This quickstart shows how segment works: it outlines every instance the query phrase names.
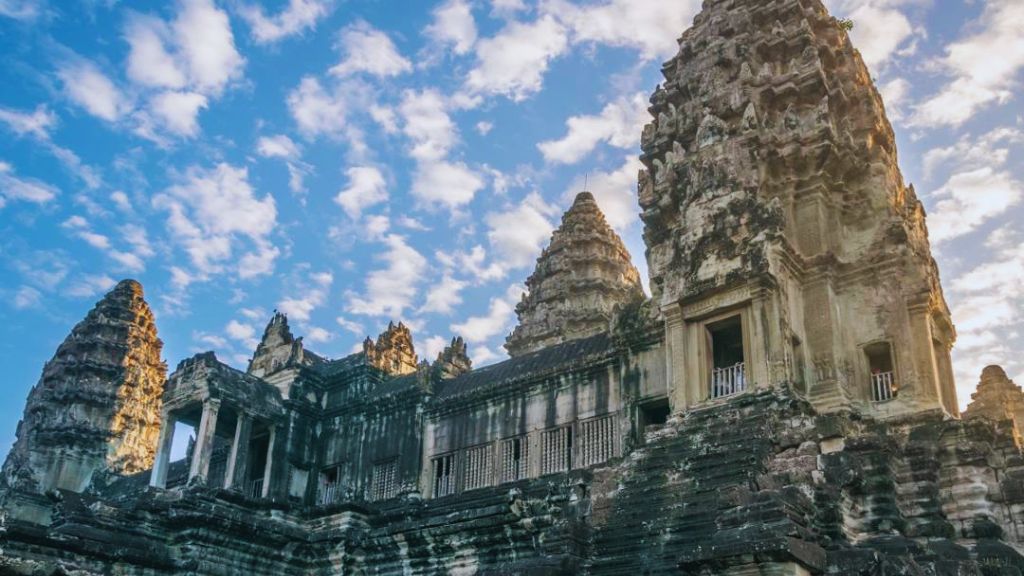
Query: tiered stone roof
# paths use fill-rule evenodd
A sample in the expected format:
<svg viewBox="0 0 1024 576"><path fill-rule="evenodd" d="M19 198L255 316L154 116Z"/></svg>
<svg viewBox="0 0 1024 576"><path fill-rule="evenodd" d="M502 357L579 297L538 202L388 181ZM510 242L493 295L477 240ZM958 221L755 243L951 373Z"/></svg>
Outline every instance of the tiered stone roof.
<svg viewBox="0 0 1024 576"><path fill-rule="evenodd" d="M519 324L508 338L505 347L513 357L571 340L592 336L609 330L610 321L616 308L643 298L639 275L621 239L609 225L591 193L582 191L563 217L561 225L553 234L549 245L538 259L535 271L526 282L528 291L516 308Z"/></svg>

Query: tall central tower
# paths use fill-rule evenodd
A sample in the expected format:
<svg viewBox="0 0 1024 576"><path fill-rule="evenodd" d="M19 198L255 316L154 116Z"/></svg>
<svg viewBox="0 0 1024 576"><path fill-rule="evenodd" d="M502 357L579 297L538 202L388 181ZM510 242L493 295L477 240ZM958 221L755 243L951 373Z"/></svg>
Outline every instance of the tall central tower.
<svg viewBox="0 0 1024 576"><path fill-rule="evenodd" d="M899 171L893 132L868 71L844 30L818 0L710 0L679 42L679 52L663 69L665 81L651 97L653 121L643 129L640 198L653 297L664 318L676 409L754 387L794 381L821 410L860 408L885 417L935 408L958 413L949 354L955 335L929 246L923 207Z"/></svg>

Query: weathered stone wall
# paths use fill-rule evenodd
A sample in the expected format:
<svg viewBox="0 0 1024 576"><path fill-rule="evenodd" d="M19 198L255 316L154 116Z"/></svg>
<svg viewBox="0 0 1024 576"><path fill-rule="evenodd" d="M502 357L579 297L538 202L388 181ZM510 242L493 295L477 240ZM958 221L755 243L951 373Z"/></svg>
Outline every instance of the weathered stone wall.
<svg viewBox="0 0 1024 576"><path fill-rule="evenodd" d="M958 421L931 414L888 423L844 415L821 415L785 388L748 394L674 418L666 425L648 428L642 447L605 465L431 500L404 497L384 502L310 508L247 500L232 493L196 487L178 491L142 491L145 479L123 480L82 495L32 496L50 501L55 518L48 529L18 521L6 523L0 564L13 573L50 573L60 563L69 573L174 574L669 574L1015 574L1024 569L1021 512L1024 505L1024 462L1008 423L983 419Z"/></svg>

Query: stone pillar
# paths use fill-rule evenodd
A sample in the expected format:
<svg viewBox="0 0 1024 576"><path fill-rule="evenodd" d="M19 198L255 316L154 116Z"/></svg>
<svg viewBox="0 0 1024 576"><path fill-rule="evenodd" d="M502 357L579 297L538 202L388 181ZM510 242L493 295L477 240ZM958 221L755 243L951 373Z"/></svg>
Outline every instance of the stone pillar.
<svg viewBox="0 0 1024 576"><path fill-rule="evenodd" d="M246 472L248 465L248 455L250 446L252 429L252 418L243 413L239 413L237 417L234 437L225 475L224 484L225 489L242 488L246 477Z"/></svg>
<svg viewBox="0 0 1024 576"><path fill-rule="evenodd" d="M262 493L259 497L266 498L269 493L273 468L273 462L274 450L276 438L277 426L271 426L269 430L269 435L265 467L264 466Z"/></svg>
<svg viewBox="0 0 1024 576"><path fill-rule="evenodd" d="M692 404L689 400L686 388L686 356L685 329L681 306L677 303L662 308L662 313L665 319L665 353L667 388L672 413L679 413L684 411Z"/></svg>
<svg viewBox="0 0 1024 576"><path fill-rule="evenodd" d="M168 413L164 419L160 432L157 448L157 452L150 478L150 486L160 488L166 488L167 474L170 463L171 452L173 443L176 420L172 414Z"/></svg>
<svg viewBox="0 0 1024 576"><path fill-rule="evenodd" d="M189 473L189 481L198 476L205 481L208 476L210 461L213 449L218 415L221 400L211 398L204 402L202 415L199 427L196 434L196 441Z"/></svg>
<svg viewBox="0 0 1024 576"><path fill-rule="evenodd" d="M909 347L907 351L910 355L909 362L905 362L900 376L904 378L910 373L914 374L917 378L911 380L916 388L913 392L918 402L934 405L941 408L941 392L938 385L932 340L931 324L928 311L925 307L920 306L910 309L910 330ZM898 362L900 350L896 349Z"/></svg>

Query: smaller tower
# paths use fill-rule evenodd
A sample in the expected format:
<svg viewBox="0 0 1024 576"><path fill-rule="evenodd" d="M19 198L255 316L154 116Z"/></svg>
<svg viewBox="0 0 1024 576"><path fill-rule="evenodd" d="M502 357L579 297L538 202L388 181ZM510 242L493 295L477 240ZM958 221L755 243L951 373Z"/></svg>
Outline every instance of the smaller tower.
<svg viewBox="0 0 1024 576"><path fill-rule="evenodd" d="M991 365L983 370L979 384L976 391L972 396L972 401L964 412L964 419L985 418L993 420L1011 420L1014 424L1015 435L1020 443L1021 433L1024 428L1024 391L1010 379L1001 366Z"/></svg>
<svg viewBox="0 0 1024 576"><path fill-rule="evenodd" d="M391 376L410 374L417 372L418 359L416 355L410 330L401 321L396 325L390 321L388 329L380 334L376 342L368 337L363 345L368 364Z"/></svg>
<svg viewBox="0 0 1024 576"><path fill-rule="evenodd" d="M144 298L142 286L134 280L124 280L111 290L73 329L44 368L41 378L29 395L23 419L18 426L17 439L3 467L3 478L8 486L38 492L59 489L81 492L88 486L95 472L102 471L131 474L148 469L153 465L160 426L160 415L166 366L161 359L162 342L158 338L153 315Z"/></svg>
<svg viewBox="0 0 1024 576"><path fill-rule="evenodd" d="M572 206L563 216L560 227L553 233L550 243L538 259L534 273L526 281L528 291L516 308L519 324L507 339L505 346L510 355L514 357L567 341L584 338L608 331L614 308L644 298L639 275L621 239L608 224L592 194L585 191L578 194Z"/></svg>
<svg viewBox="0 0 1024 576"><path fill-rule="evenodd" d="M465 342L461 336L453 338L449 346L439 353L432 367L435 373L443 380L451 379L468 372L472 371L472 362L467 352L467 347Z"/></svg>
<svg viewBox="0 0 1024 576"><path fill-rule="evenodd" d="M275 310L274 315L265 329L262 339L255 352L247 371L251 375L264 378L284 368L311 365L321 360L318 356L310 353L304 349L301 337L295 338L292 334L288 323L287 316Z"/></svg>

